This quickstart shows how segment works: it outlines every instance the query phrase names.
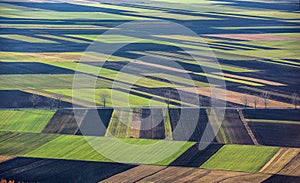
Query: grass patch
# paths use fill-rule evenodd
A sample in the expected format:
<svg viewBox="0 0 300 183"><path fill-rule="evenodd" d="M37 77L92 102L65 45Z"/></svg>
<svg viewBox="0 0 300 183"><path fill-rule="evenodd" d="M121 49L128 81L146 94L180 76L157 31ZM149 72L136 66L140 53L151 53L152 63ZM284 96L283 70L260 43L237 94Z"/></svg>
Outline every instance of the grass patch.
<svg viewBox="0 0 300 183"><path fill-rule="evenodd" d="M239 171L252 172L256 172L260 170L264 165L266 163L274 156L279 149L278 147L259 146L239 145L225 145L207 161L199 168L215 169L226 170Z"/></svg>
<svg viewBox="0 0 300 183"><path fill-rule="evenodd" d="M111 155L110 157L114 157L118 162L140 164L147 164L168 165L195 143L190 142L186 143L177 141L163 141L143 139L119 139L104 137L90 137L76 136L72 136L62 135L54 140L29 153L25 156L32 157L51 158L62 159L85 160L92 161L111 162L113 161L97 152L95 149L102 150L98 152ZM173 149L182 145L182 147L176 152L170 156L163 160L158 162L152 162L153 158L161 157L165 155ZM92 148L86 140L89 140L93 146ZM126 144L124 147L124 142Z"/></svg>
<svg viewBox="0 0 300 183"><path fill-rule="evenodd" d="M269 123L273 123L288 124L299 124L300 126L300 122L299 121L295 121L279 120L275 120L259 119L246 119L247 122L256 122Z"/></svg>
<svg viewBox="0 0 300 183"><path fill-rule="evenodd" d="M129 137L130 129L130 124L132 120L132 117L133 113L132 109L123 109L125 110L119 109L121 110L115 109L113 112L112 117L110 121L109 125L107 129L106 136L119 137Z"/></svg>
<svg viewBox="0 0 300 183"><path fill-rule="evenodd" d="M53 115L54 115L55 111L43 110L27 110L19 111L5 110L1 110L0 113L0 130L7 131L12 131L33 132L41 132Z"/></svg>

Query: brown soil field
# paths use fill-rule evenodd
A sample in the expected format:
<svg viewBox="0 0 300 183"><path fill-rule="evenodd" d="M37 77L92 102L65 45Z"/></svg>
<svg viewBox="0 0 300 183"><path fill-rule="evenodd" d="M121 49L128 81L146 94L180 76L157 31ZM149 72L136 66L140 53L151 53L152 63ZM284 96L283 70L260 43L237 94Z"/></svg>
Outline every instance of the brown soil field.
<svg viewBox="0 0 300 183"><path fill-rule="evenodd" d="M139 138L158 139L164 139L165 137L165 130L163 113L162 109L143 109L142 112L142 117L140 134ZM151 114L151 118L150 116Z"/></svg>
<svg viewBox="0 0 300 183"><path fill-rule="evenodd" d="M78 130L78 123L80 123L81 122L77 122L74 116L74 113L72 109L60 109L56 111L56 112L43 130L42 133L49 133L68 134L76 134L76 133ZM83 119L87 112L87 110L83 110L79 112L83 113L82 114L82 117Z"/></svg>
<svg viewBox="0 0 300 183"><path fill-rule="evenodd" d="M217 93L226 93L226 98L220 97L217 94L216 98L222 100L226 100L226 101L241 105L244 105L244 102L241 100L244 98L252 99L256 96L253 95L242 93L226 90L218 88L214 88L214 89L216 92ZM188 92L191 92L208 97L212 96L211 95L211 90L209 87L199 88L189 88L185 87L187 88L178 88L176 89ZM272 108L291 108L295 107L291 104L274 100L270 99L269 101L268 99L268 103L267 107ZM263 103L264 102L261 102L257 104L258 109L259 108L263 108L265 107ZM249 103L248 106L250 107L254 107L254 105L253 103ZM258 97L260 101L264 100L260 97Z"/></svg>
<svg viewBox="0 0 300 183"><path fill-rule="evenodd" d="M176 140L186 140L198 142L200 141L204 131L208 123L207 114L205 110L203 109L199 109L195 108L193 109L185 108L179 109L181 108L170 108L169 111L170 121L173 134L173 139ZM195 115L200 115L198 116Z"/></svg>
<svg viewBox="0 0 300 183"><path fill-rule="evenodd" d="M253 78L249 77L236 75L232 74L224 73L213 73L215 74L222 75L226 77L230 77L232 78L245 80L252 81L265 84L269 85L278 86L285 86L284 84L272 81L270 81L262 79Z"/></svg>
<svg viewBox="0 0 300 183"><path fill-rule="evenodd" d="M209 170L196 168L170 167L161 167L149 165L142 165L135 168L126 171L111 177L100 182L114 182L116 181L121 183L132 182L163 182L167 183L176 182L180 183L181 182L229 182L227 183L236 182L261 182L269 178L272 175L257 173L251 173L239 172L227 171Z"/></svg>
<svg viewBox="0 0 300 183"><path fill-rule="evenodd" d="M298 151L298 154L287 164L283 167L284 168L280 170L279 174L286 175L294 176L298 176L299 178L300 174L300 155Z"/></svg>
<svg viewBox="0 0 300 183"><path fill-rule="evenodd" d="M292 176L298 176L300 175L300 170L295 170L296 167L288 169L290 172L287 171L286 167L289 165L297 163L297 159L296 156L299 156L300 150L300 149L294 148L281 148L274 156L259 172L273 174L282 174ZM295 174L295 173L299 173L296 175ZM298 162L299 164L299 160L300 160L299 158Z"/></svg>
<svg viewBox="0 0 300 183"><path fill-rule="evenodd" d="M298 124L285 124L279 123L259 122L250 122L252 123L248 123L259 144L264 145L274 146L289 147L294 147L299 148L300 146L300 135L299 133L300 129L300 125Z"/></svg>
<svg viewBox="0 0 300 183"><path fill-rule="evenodd" d="M140 133L141 123L142 123L141 120L141 110L139 109L134 109L133 112L132 120L130 124L130 129L129 136L131 137L138 138L140 137Z"/></svg>
<svg viewBox="0 0 300 183"><path fill-rule="evenodd" d="M226 110L224 119L222 123L218 133L216 137L216 141L219 143L230 144L248 144L252 145L254 143L253 142L241 120L236 110Z"/></svg>
<svg viewBox="0 0 300 183"><path fill-rule="evenodd" d="M11 159L16 158L13 156L6 156L0 155L0 163L4 162Z"/></svg>

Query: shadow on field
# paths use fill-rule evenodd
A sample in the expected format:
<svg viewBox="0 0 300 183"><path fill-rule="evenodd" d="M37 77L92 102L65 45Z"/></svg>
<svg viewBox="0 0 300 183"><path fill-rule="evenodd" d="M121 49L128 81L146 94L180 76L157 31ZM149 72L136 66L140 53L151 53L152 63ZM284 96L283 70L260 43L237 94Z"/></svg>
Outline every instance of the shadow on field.
<svg viewBox="0 0 300 183"><path fill-rule="evenodd" d="M91 182L97 182L104 179L132 168L136 167L136 165L132 165L116 163L92 162L83 161L65 160L48 159L34 158L27 158L19 157L4 162L0 164L0 171L1 169L0 177L9 180L15 180L15 182L21 181L30 182Z"/></svg>
<svg viewBox="0 0 300 183"><path fill-rule="evenodd" d="M211 144L205 149L201 151L199 149L199 144L197 143L194 145L186 151L183 154L170 164L172 166L176 166L195 167L199 167L206 161L214 154L224 145L222 144Z"/></svg>

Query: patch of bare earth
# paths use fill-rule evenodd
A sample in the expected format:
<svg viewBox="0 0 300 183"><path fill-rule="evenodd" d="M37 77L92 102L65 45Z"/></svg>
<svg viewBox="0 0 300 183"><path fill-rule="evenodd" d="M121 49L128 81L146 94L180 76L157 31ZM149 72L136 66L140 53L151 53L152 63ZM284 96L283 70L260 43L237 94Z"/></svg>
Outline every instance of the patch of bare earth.
<svg viewBox="0 0 300 183"><path fill-rule="evenodd" d="M214 92L214 97L217 99L223 100L237 104L241 105L245 105L243 99L243 98L247 98L250 102L246 105L251 107L255 107L253 101L251 104L251 100L258 96L256 96L248 94L236 92L234 91L226 90L219 88L213 88ZM202 95L207 97L211 97L211 88L209 87L197 88L181 87L176 89L180 90L197 94ZM270 108L291 108L294 106L293 105L288 103L277 101L272 99L268 99L267 102L267 107ZM264 108L263 98L259 97L258 97L260 102L258 103L256 107L259 108ZM218 93L222 94L226 93L226 97L223 97L223 95L218 95Z"/></svg>
<svg viewBox="0 0 300 183"><path fill-rule="evenodd" d="M0 163L7 161L16 157L12 156L2 156L1 154L0 159Z"/></svg>

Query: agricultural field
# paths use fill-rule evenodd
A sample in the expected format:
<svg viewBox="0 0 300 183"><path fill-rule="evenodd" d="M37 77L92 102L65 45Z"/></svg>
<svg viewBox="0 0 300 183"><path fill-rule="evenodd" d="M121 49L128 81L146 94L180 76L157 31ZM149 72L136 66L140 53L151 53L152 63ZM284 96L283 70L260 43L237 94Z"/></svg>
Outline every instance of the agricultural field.
<svg viewBox="0 0 300 183"><path fill-rule="evenodd" d="M218 169L229 170L242 171L251 172L255 172L259 171L262 166L271 159L278 150L278 147L261 147L242 145L225 145L215 154L203 164L202 163L201 168Z"/></svg>
<svg viewBox="0 0 300 183"><path fill-rule="evenodd" d="M297 0L278 1L260 0L145 0L141 1L131 0L79 0L29 0L0 1L0 182L171 182L300 182L300 114L299 110L300 100L299 72L300 66L300 6Z"/></svg>
<svg viewBox="0 0 300 183"><path fill-rule="evenodd" d="M297 110L283 110L285 111L275 109L273 110L244 110L246 120L254 134L260 144L265 145L277 146L288 147L295 147L299 148L300 146L299 138L300 122L300 118Z"/></svg>
<svg viewBox="0 0 300 183"><path fill-rule="evenodd" d="M3 131L9 131L30 132L41 132L50 119L51 119L55 112L50 110L26 110L18 111L20 110L15 111L9 110L1 110L0 113L0 130Z"/></svg>

